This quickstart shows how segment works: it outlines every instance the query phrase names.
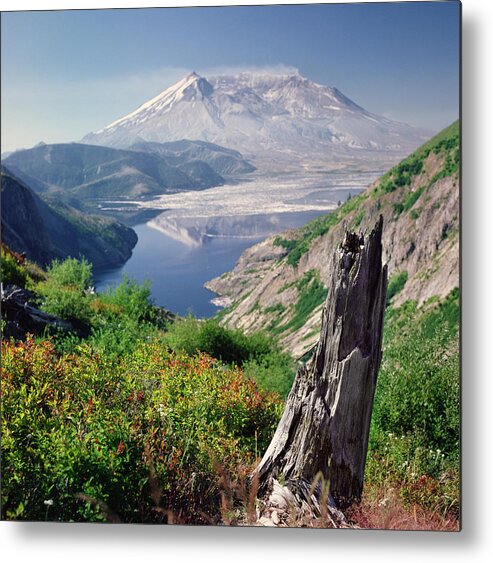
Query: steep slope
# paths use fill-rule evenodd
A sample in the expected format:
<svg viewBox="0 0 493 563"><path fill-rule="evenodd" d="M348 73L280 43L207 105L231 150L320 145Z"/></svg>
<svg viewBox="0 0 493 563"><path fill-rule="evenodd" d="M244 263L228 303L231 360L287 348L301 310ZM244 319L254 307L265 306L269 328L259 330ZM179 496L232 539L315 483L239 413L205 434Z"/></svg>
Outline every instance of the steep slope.
<svg viewBox="0 0 493 563"><path fill-rule="evenodd" d="M393 168L361 194L351 199L331 214L319 218L300 229L269 238L245 252L233 270L208 283L207 287L230 301L231 305L220 314L224 324L249 331L264 328L279 336L283 347L299 358L314 345L319 333L322 306L326 293L324 284L328 277L329 257L342 239L346 228L367 231L374 226L380 214L384 217L383 247L385 260L389 267L389 297L396 306L411 298L421 304L433 296L444 297L459 284L459 126L456 122Z"/></svg>
<svg viewBox="0 0 493 563"><path fill-rule="evenodd" d="M1 228L2 242L8 245L13 251L26 253L27 258L44 266L54 259L63 259L69 256L76 257L83 256L95 266L110 266L122 263L128 259L137 241L137 237L133 230L112 219L85 214L61 203L49 205L2 165L1 178Z"/></svg>
<svg viewBox="0 0 493 563"><path fill-rule="evenodd" d="M141 151L127 151L74 143L45 145L13 153L5 160L5 164L21 174L28 181L33 178L32 188L44 193L57 192L81 200L118 197L123 198L157 195L178 190L202 189L223 184L225 180L205 162L198 164L183 160L178 166L174 166L158 155Z"/></svg>
<svg viewBox="0 0 493 563"><path fill-rule="evenodd" d="M277 160L288 163L294 160L307 162L321 161L326 165L366 164L375 166L377 161L394 163L429 138L429 134L371 113L351 101L335 88L315 83L295 72L286 74L242 73L232 76L218 76L206 78L192 73L131 113L115 121L102 129L84 137L83 142L119 147L128 147L139 141L162 142L173 141L185 138L216 143L238 150L266 166Z"/></svg>

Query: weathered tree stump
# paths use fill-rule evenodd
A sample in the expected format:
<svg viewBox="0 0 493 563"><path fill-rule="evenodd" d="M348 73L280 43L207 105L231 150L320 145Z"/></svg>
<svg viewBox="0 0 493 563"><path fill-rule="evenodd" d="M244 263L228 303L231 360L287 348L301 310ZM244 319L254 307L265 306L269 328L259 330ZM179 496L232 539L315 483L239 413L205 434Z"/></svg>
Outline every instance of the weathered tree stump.
<svg viewBox="0 0 493 563"><path fill-rule="evenodd" d="M301 500L313 499L315 490L319 502L324 487L313 485L322 478L328 484L325 501L334 508L345 508L361 498L373 401L380 363L384 313L386 300L387 267L382 265L382 247L381 240L383 221L381 216L373 231L365 238L349 231L334 256L331 270L333 274L324 308L320 339L314 355L307 365L299 368L285 406L284 412L274 436L264 456L253 475L261 493L272 489L273 478L281 481Z"/></svg>

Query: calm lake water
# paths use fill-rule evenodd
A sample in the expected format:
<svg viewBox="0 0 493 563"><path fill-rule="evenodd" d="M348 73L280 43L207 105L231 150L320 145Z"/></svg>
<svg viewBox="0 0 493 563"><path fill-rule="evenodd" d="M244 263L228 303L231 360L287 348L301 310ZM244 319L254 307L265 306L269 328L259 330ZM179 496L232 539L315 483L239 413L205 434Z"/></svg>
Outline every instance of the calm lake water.
<svg viewBox="0 0 493 563"><path fill-rule="evenodd" d="M232 269L244 250L263 239L271 233L303 225L313 218L321 214L320 210L309 212L287 213L243 217L227 218L212 218L203 223L184 218L178 230L175 218L170 222L161 220L133 227L138 236L138 242L130 259L122 266L118 268L94 271L95 287L99 291L121 283L124 273L141 283L147 278L151 281L152 296L156 304L181 315L185 315L190 312L199 317L210 317L220 310L210 301L216 295L203 287L204 283L221 274Z"/></svg>
<svg viewBox="0 0 493 563"><path fill-rule="evenodd" d="M152 220L143 219L134 229L138 236L138 242L130 259L120 268L95 271L95 285L98 290L119 284L125 274L140 282L149 279L155 304L183 316L190 312L199 317L211 317L220 309L210 301L216 296L204 287L204 283L232 269L244 250L272 234L304 225L317 216L328 213L349 197L357 193L375 179L377 172L307 172L302 173L270 176L260 175L245 180L205 190L165 194L144 202L101 202L100 208L105 211L133 207ZM157 212L155 216L149 215L150 211Z"/></svg>

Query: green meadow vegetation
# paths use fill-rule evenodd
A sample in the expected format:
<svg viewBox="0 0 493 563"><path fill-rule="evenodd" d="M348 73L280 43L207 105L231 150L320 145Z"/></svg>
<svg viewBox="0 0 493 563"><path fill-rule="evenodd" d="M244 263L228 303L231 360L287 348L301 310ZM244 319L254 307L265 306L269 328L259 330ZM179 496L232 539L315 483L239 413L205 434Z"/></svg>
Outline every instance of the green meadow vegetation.
<svg viewBox="0 0 493 563"><path fill-rule="evenodd" d="M119 286L102 293L91 292L91 265L72 259L50 265L43 280L30 281L40 297L41 307L65 318L77 318L91 328L87 339L65 334L29 337L24 342L4 341L2 353L2 518L28 520L217 523L245 513L245 497L230 505L228 515L224 514L225 481L231 494L233 480L244 480L268 445L281 414L294 374L293 361L275 345L275 337L260 333L249 335L222 327L215 320L169 319L151 303L149 286L126 279ZM459 507L459 296L457 290L441 302L435 298L419 309L413 301L386 311L384 351L375 400L366 471L365 505L377 499L380 507L392 490L407 511L416 506L437 518L457 518ZM326 294L315 271L298 281L301 296L295 318L307 316ZM29 276L23 268L2 260L2 268L20 282ZM402 272L388 286L393 295L406 281Z"/></svg>
<svg viewBox="0 0 493 563"><path fill-rule="evenodd" d="M366 471L367 494L388 496L391 489L406 506L418 505L434 515L444 518L457 518L459 513L460 402L459 309L459 291L454 289L444 301L433 299L418 308L415 302L409 301L398 308L387 308L384 331L383 356L375 398Z"/></svg>
<svg viewBox="0 0 493 563"><path fill-rule="evenodd" d="M425 192L436 182L442 178L458 174L460 161L460 129L457 121L434 137L397 165L384 174L374 188L349 198L346 202L329 214L316 218L298 230L296 238L288 239L279 236L275 237L273 244L286 250L285 260L291 267L296 268L302 258L309 250L313 242L320 237L328 233L334 226L338 225L348 216L353 214L352 223L352 228L357 229L363 220L366 210L360 208L369 197L377 199L376 204L379 208L386 203L386 197L391 196L393 204L395 219L402 213L412 212L415 220L420 213L413 207ZM443 164L426 185L420 187L414 190L409 190L412 180L423 172L425 159L431 154L443 158Z"/></svg>
<svg viewBox="0 0 493 563"><path fill-rule="evenodd" d="M140 285L126 278L119 286L98 294L91 290L91 266L87 262L70 259L53 263L47 270L45 278L30 285L37 292L40 308L66 319L82 323L90 329L87 338L65 333L29 336L25 342L4 341L2 353L2 518L25 520L159 522L217 523L221 518L221 475L246 476L254 467L256 459L267 446L282 411L282 396L287 393L293 368L289 357L279 350L273 339L261 333L249 336L220 327L215 320L173 319L151 303L149 284ZM5 264L11 282L24 282L28 273L16 262L18 269Z"/></svg>

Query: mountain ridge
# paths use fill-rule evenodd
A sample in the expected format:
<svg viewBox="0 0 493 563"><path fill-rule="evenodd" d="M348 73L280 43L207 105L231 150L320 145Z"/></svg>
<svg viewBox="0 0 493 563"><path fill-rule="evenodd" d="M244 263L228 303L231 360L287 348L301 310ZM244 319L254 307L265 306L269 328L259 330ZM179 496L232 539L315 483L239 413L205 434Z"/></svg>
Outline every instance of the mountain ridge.
<svg viewBox="0 0 493 563"><path fill-rule="evenodd" d="M13 251L26 254L27 258L44 267L55 259L64 259L68 257L84 257L96 267L118 265L124 262L131 256L132 250L137 242L137 236L133 230L110 218L85 214L59 201L51 204L43 199L12 173L9 169L2 165L1 172L1 227L2 241Z"/></svg>
<svg viewBox="0 0 493 563"><path fill-rule="evenodd" d="M459 123L455 122L389 171L360 194L350 199L331 214L317 218L304 227L270 237L244 252L234 269L207 283L206 287L228 301L230 305L218 314L224 325L249 332L264 329L278 337L283 348L295 357L300 357L313 347L319 334L322 306L326 293L325 283L330 274L327 268L334 250L343 238L346 229L365 231L371 229L380 215L384 217L383 258L389 268L389 300L397 306L414 299L420 306L432 299L445 297L459 285L459 173L460 151Z"/></svg>
<svg viewBox="0 0 493 563"><path fill-rule="evenodd" d="M297 72L283 75L244 72L236 75L221 75L205 78L193 72L185 77L133 111L83 138L81 142L125 148L139 141L158 142L174 141L184 138L215 143L238 150L250 158L273 156L310 160L312 155L339 164L379 157L384 161L404 156L430 137L429 133L369 112L352 101L336 88L315 83Z"/></svg>

